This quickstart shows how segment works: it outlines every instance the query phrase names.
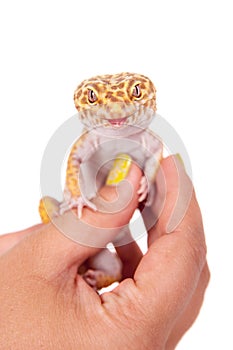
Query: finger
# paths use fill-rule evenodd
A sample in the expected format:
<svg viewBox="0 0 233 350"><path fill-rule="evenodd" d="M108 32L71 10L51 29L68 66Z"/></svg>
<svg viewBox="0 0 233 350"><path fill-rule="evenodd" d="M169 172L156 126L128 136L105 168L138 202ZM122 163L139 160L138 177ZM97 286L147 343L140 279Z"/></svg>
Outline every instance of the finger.
<svg viewBox="0 0 233 350"><path fill-rule="evenodd" d="M203 303L205 292L209 282L210 276L209 269L207 263L206 263L200 276L199 282L190 302L185 309L183 313L179 316L173 329L167 341L166 349L174 349L184 334L192 325L196 319L199 313L201 307Z"/></svg>
<svg viewBox="0 0 233 350"><path fill-rule="evenodd" d="M177 197L177 184L176 165L174 168L174 161L169 157L162 164L165 181L167 187L166 192L166 201L161 215L156 226L150 231L149 248L147 253L142 259L135 273L134 278L136 290L140 292L140 296L145 301L143 306L151 316L152 318L156 316L166 323L172 325L176 316L182 312L197 286L206 257L206 248L200 210L193 191L192 196L183 218L179 224L172 233L166 235L167 225L173 211L173 207ZM190 181L183 171L180 169L181 174L185 174L184 178L190 189ZM116 292L124 294L124 288L121 284Z"/></svg>
<svg viewBox="0 0 233 350"><path fill-rule="evenodd" d="M174 231L183 219L186 213L193 195L193 186L190 179L186 173L183 165L177 156L171 156L162 160L156 179L156 196L155 201L152 206L152 213L145 209L142 214L147 227L150 231L148 243L149 245L157 238L164 234Z"/></svg>
<svg viewBox="0 0 233 350"><path fill-rule="evenodd" d="M160 289L171 303L171 307L175 305L173 309L174 315L176 315L178 304L181 309L190 295L191 291L195 288L200 276L206 256L206 249L201 215L200 210L193 191L191 199L186 209L185 214L178 226L174 229L172 233L166 234L167 225L174 210L174 205L177 204L177 198L179 198L181 208L184 208L182 201L182 197L186 206L187 202L186 193L190 191L192 185L181 164L175 160L173 156L163 160L162 169L166 187L166 192L165 201L162 212L155 227L149 233L149 250L145 257L140 264L135 276L136 283L144 284L142 285L154 284L154 288ZM181 178L183 182L183 190L179 193L179 182ZM167 293L172 290L172 292L169 299Z"/></svg>
<svg viewBox="0 0 233 350"><path fill-rule="evenodd" d="M25 240L15 247L14 256L15 260L21 261L22 251L28 252L27 258L24 262L30 269L35 271L46 278L52 278L63 271L70 269L73 265L78 266L91 255L97 253L98 249L91 247L81 245L68 238L59 231L56 226L51 223L39 228L35 233L25 238ZM138 198L137 191L141 176L141 170L132 164L131 168L128 174L127 179L133 191L132 199L128 206L123 209L121 213L108 213L94 212L87 208L83 208L82 222L93 225L98 228L103 226L114 230L115 227L119 227L128 223L138 203ZM115 186L105 186L101 192L106 201L113 200L118 196ZM61 217L68 226L72 213L68 213ZM104 237L107 241L101 243L106 244L114 238L110 234L110 237ZM89 234L83 230L82 235ZM95 230L96 235L98 238L98 230ZM76 217L76 223L78 223L78 218Z"/></svg>
<svg viewBox="0 0 233 350"><path fill-rule="evenodd" d="M1 236L0 237L0 255L4 254L6 252L13 247L18 243L30 233L37 230L38 228L43 226L43 224L39 224L32 227L16 232L5 234Z"/></svg>

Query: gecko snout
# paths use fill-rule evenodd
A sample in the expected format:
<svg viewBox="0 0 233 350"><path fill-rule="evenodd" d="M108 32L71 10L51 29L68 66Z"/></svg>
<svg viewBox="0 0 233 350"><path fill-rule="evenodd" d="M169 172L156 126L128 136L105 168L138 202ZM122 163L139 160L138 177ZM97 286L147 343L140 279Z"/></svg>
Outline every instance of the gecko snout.
<svg viewBox="0 0 233 350"><path fill-rule="evenodd" d="M111 120L125 119L133 114L137 111L136 107L134 105L121 102L116 102L114 103L109 103L105 105L103 105L98 108L97 115L102 118L104 119Z"/></svg>

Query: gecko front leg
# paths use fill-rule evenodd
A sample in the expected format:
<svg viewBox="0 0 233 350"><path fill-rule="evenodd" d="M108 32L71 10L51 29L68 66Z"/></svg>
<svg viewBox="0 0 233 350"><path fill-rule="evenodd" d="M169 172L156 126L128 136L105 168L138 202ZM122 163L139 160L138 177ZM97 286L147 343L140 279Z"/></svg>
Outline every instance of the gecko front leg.
<svg viewBox="0 0 233 350"><path fill-rule="evenodd" d="M84 206L88 207L96 212L97 209L94 203L93 203L81 193L79 178L80 172L80 165L86 161L97 151L99 143L98 137L90 133L86 132L73 146L69 156L68 161L66 175L66 184L64 192L64 200L60 205L60 209L59 214L61 215L65 213L65 212L74 208L77 208L77 214L80 219L82 215L82 211Z"/></svg>
<svg viewBox="0 0 233 350"><path fill-rule="evenodd" d="M77 208L77 213L79 220L82 216L82 211L84 206L88 207L93 210L96 211L97 209L96 205L90 201L85 198L81 196L80 196L76 198L72 197L68 200L63 201L60 205L60 207L59 214L62 215L67 211L73 209L73 208Z"/></svg>

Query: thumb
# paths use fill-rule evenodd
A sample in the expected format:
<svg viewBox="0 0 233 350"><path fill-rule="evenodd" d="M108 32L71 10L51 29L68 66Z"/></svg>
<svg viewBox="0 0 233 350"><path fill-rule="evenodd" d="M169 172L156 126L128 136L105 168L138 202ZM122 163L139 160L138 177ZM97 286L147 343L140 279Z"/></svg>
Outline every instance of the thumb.
<svg viewBox="0 0 233 350"><path fill-rule="evenodd" d="M82 220L78 219L71 211L59 217L52 223L39 227L37 231L27 236L10 252L14 250L13 259L28 266L23 266L24 272L26 268L35 272L44 278L51 279L74 266L78 267L89 257L95 254L109 242L110 242L119 231L120 227L128 223L138 204L138 196L137 192L142 173L136 165L132 164L126 179L129 186L122 188L120 183L118 186L105 186L100 190L100 194L106 203L110 203L119 198L123 192L131 189L131 199L127 206L123 208L120 212L95 212L87 208L83 208L83 213ZM77 238L94 237L101 238L94 246L85 245L85 238L79 243ZM72 231L75 227L76 236L72 237ZM105 229L104 235L100 234L101 227ZM66 233L71 229L71 235ZM78 268L74 268L75 275Z"/></svg>
<svg viewBox="0 0 233 350"><path fill-rule="evenodd" d="M153 305L162 322L167 325L175 320L177 316L187 305L197 286L201 273L206 262L206 247L201 214L195 195L191 181L186 173L184 168L177 159L177 157L170 156L162 161L161 168L167 189L166 190L165 202L162 213L157 222L157 225L149 231L148 251L141 261L136 272L134 277L137 286L139 284L144 297L143 300L149 300L148 304L144 308L148 307L148 312L153 309ZM174 211L174 205L178 205L179 209L184 209L184 203L187 207L181 220L177 221L178 225L171 233L167 234L167 223L173 215L178 213L181 218L180 211ZM191 193L191 198L187 202L187 193ZM154 295L159 295L158 299L154 298ZM165 305L168 313L164 312ZM180 189L181 182L184 189ZM154 300L153 304L150 300Z"/></svg>

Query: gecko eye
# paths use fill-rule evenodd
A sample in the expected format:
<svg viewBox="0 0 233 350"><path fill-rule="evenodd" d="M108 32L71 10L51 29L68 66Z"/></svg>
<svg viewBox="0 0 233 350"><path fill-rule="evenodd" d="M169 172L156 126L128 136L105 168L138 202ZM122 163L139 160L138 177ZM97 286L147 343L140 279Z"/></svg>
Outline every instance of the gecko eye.
<svg viewBox="0 0 233 350"><path fill-rule="evenodd" d="M132 94L134 97L139 98L141 97L141 91L140 84L138 84L134 86Z"/></svg>
<svg viewBox="0 0 233 350"><path fill-rule="evenodd" d="M93 103L97 101L97 97L94 91L90 89L88 89L88 99L90 103Z"/></svg>

